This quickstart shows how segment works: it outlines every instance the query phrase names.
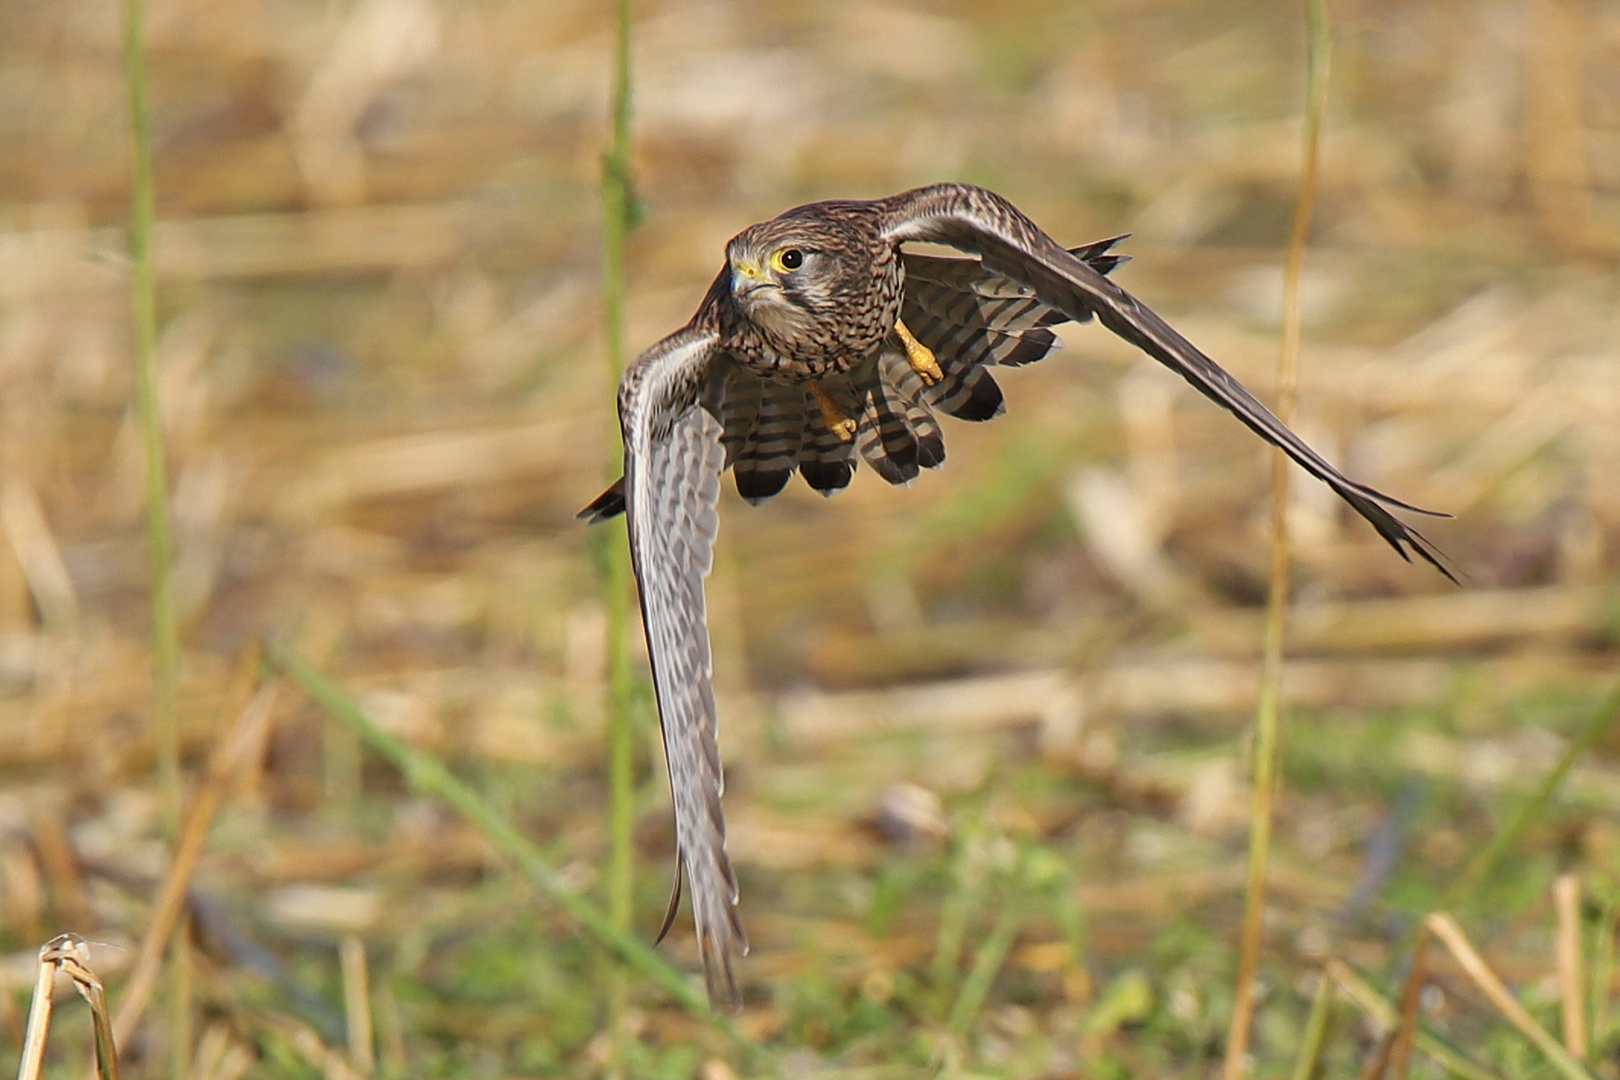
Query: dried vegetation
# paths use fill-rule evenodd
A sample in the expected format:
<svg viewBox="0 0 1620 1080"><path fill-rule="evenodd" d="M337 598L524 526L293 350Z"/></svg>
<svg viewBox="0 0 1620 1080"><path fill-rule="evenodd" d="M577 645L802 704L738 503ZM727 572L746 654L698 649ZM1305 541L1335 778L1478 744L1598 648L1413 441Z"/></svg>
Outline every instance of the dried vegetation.
<svg viewBox="0 0 1620 1080"><path fill-rule="evenodd" d="M1230 999L1246 807L1241 721L1253 709L1267 553L1264 455L1231 419L1094 327L1067 328L1064 355L1006 378L1008 418L948 430L949 466L900 491L865 475L827 504L798 487L759 510L728 496L711 595L736 858L754 952L743 969L749 1003L730 1038L643 980L609 1031L607 958L484 833L401 778L292 684L267 676L254 644L272 638L336 681L388 732L445 762L531 840L561 887L598 897L606 854L603 603L575 511L599 490L610 446L602 373L599 170L609 93L610 5L591 2L159 0L148 25L157 174L160 390L168 443L182 640L179 723L191 789L194 870L174 875L163 838L123 233L129 170L115 6L58 0L0 6L0 1044L21 1048L41 941L80 932L111 995L127 1076L158 1075L182 1023L122 1019L163 949L142 941L153 921L190 920L193 1076L918 1076L1193 1076L1216 1070ZM1451 886L1568 748L1615 679L1620 515L1620 14L1579 0L1335 4L1337 40L1306 308L1298 427L1361 480L1458 518L1426 527L1470 584L1404 565L1316 485L1293 485L1295 576L1277 848L1253 1054L1266 1075L1295 1060L1321 971L1346 1001L1320 1038L1329 1072L1406 1064L1412 1038L1379 1039L1400 1011L1425 1019L1410 1068L1505 1076L1578 1075L1520 1021L1552 1030L1602 1075L1614 1075L1613 941L1620 887L1620 742L1604 731L1493 864ZM1260 391L1275 357L1282 260L1298 167L1302 34L1293 8L1187 4L666 2L638 4L636 173L646 221L630 240L628 343L642 345L687 318L731 233L794 202L960 177L998 188L1071 243L1134 229L1124 282ZM637 923L651 934L670 880L667 796L643 688ZM62 1005L44 1068L79 1076L93 1058ZM1401 990L1417 939L1429 988ZM664 954L690 970L694 951L678 932ZM71 941L51 961L91 969Z"/></svg>

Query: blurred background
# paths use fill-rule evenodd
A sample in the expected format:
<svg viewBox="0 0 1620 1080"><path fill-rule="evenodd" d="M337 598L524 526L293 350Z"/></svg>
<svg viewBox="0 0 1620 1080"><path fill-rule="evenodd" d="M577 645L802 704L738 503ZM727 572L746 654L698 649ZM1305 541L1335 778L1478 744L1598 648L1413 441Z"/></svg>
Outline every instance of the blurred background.
<svg viewBox="0 0 1620 1080"><path fill-rule="evenodd" d="M947 467L894 490L866 471L830 502L800 484L758 509L726 490L711 599L734 856L751 940L744 1025L793 1076L911 1076L929 1061L986 1076L1204 1075L1217 1063L1228 1010L1246 831L1247 761L1268 553L1267 452L1233 419L1096 326L1068 327L1057 358L1001 377L1008 415L984 426L946 421ZM148 31L157 171L161 389L169 443L183 640L182 726L192 766L245 699L258 639L291 640L387 725L476 782L587 889L605 861L604 605L579 509L615 474L602 326L600 173L611 71L609 4L579 0L153 0ZM1256 1060L1289 1061L1317 968L1331 954L1374 972L1554 761L1615 676L1620 550L1620 7L1598 0L1343 0L1330 5L1335 34L1318 210L1304 281L1305 343L1296 429L1355 478L1456 520L1416 520L1467 584L1404 563L1324 488L1295 474L1295 580L1280 821ZM735 231L798 203L960 179L1001 191L1066 244L1131 231L1119 280L1269 401L1300 156L1305 34L1299 5L1138 0L901 3L636 0L635 177L645 219L630 241L629 346L637 351L688 319ZM36 946L61 928L130 946L162 870L139 439L134 425L125 249L128 142L118 6L79 0L0 3L0 882L0 1043L17 1046ZM447 809L418 798L303 699L284 693L256 764L231 793L197 876L199 1076L314 1075L243 1000L343 1042L338 943L367 947L382 1071L465 1076L598 1075L609 1057L600 957ZM1463 915L1525 1000L1551 1016L1549 882L1560 869L1582 873L1593 932L1611 927L1620 885L1620 739L1602 739ZM726 1045L648 990L635 990L633 1075L725 1079ZM644 686L638 925L652 935L674 871L667 791ZM1016 895L1019 917L981 1003L956 1025L938 1003ZM1509 1070L1518 1043L1461 991L1435 1005L1434 1023ZM1346 1019L1329 1059L1352 1069L1371 1029ZM161 1069L157 1028L129 1048L133 1076ZM665 951L690 970L696 955L683 917ZM114 986L131 954L107 950L103 970ZM75 1036L52 1050L64 1064L86 1059Z"/></svg>

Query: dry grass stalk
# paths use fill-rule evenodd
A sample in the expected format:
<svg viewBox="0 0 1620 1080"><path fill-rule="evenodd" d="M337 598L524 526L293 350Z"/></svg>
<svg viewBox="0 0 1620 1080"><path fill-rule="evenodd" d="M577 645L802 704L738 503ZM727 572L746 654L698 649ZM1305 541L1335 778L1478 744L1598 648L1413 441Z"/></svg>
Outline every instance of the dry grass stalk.
<svg viewBox="0 0 1620 1080"><path fill-rule="evenodd" d="M265 683L237 716L232 726L222 731L191 804L117 1013L114 1029L120 1042L127 1041L143 1014L157 982L166 946L183 912L188 886L203 850L215 815L239 768L260 743L269 724L279 693L279 681Z"/></svg>
<svg viewBox="0 0 1620 1080"><path fill-rule="evenodd" d="M0 483L0 519L33 596L47 627L58 633L70 631L78 621L79 603L73 583L63 562L61 552L33 486L24 477L12 476Z"/></svg>
<svg viewBox="0 0 1620 1080"><path fill-rule="evenodd" d="M1280 705L1285 627L1289 604L1289 575L1292 547L1289 518L1289 462L1280 450L1272 453L1271 560L1253 753L1253 790L1250 816L1249 865L1232 1015L1226 1045L1223 1072L1224 1080L1240 1080L1247 1068L1249 1039L1264 926L1267 866L1269 862L1279 755ZM1277 370L1278 396L1276 412L1285 425L1290 421L1295 403L1302 324L1301 281L1315 203L1321 126L1326 97L1330 39L1324 0L1307 0L1308 44L1308 87L1305 113L1302 169L1284 276L1283 324Z"/></svg>
<svg viewBox="0 0 1620 1080"><path fill-rule="evenodd" d="M254 1041L275 1040L289 1048L310 1067L328 1080L365 1080L370 1075L356 1069L346 1054L327 1045L316 1030L304 1021L273 1009L250 1004L241 1000L222 972L205 956L198 953L196 971L200 994L212 1007L224 1013L230 1025ZM223 1072L231 1064L228 1052L216 1068Z"/></svg>
<svg viewBox="0 0 1620 1080"><path fill-rule="evenodd" d="M1575 1058L1585 1060L1588 1054L1582 951L1581 919L1580 915L1581 891L1579 877L1566 872L1556 879L1553 886L1554 905L1557 919L1556 956L1564 1045Z"/></svg>
<svg viewBox="0 0 1620 1080"><path fill-rule="evenodd" d="M1540 1049L1557 1070L1569 1080L1594 1080L1591 1073L1539 1024L1508 990L1501 980L1482 958L1451 915L1445 912L1435 912L1426 917L1423 923L1424 931L1436 937L1451 953L1473 984L1511 1025Z"/></svg>
<svg viewBox="0 0 1620 1080"><path fill-rule="evenodd" d="M599 837L597 777L568 763L602 758L600 665L565 687L560 612L595 595L567 505L595 493L607 443L598 348L596 165L610 45L608 0L580 5L438 5L443 48L404 90L349 93L364 126L325 128L363 161L367 206L314 211L294 155L312 147L307 75L331 70L350 13L409 7L407 0L257 9L229 1L152 11L155 99L164 103L165 196L152 254L177 322L212 321L219 339L202 363L163 351L174 483L180 566L196 553L179 495L205 456L225 457L234 513L207 519L206 547L230 559L192 626L181 724L200 762L227 707L202 669L233 640L317 603L342 641L349 684L410 701L459 769L561 773L588 795L575 807L522 813L568 864ZM1364 50L1375 98L1335 140L1307 289L1340 287L1313 316L1312 441L1363 480L1448 509L1478 497L1469 520L1435 534L1473 573L1503 587L1363 606L1432 586L1301 490L1292 501L1308 595L1353 610L1313 639L1312 610L1292 609L1283 702L1330 705L1348 743L1412 705L1411 736L1455 730L1435 775L1463 776L1463 758L1545 746L1489 729L1504 717L1549 716L1525 691L1579 692L1614 655L1602 598L1588 605L1573 589L1612 578L1620 516L1613 305L1603 267L1561 266L1531 245L1539 202L1514 198L1535 110L1519 113L1519 58L1542 10L1437 6L1420 14L1455 50ZM1238 608L1257 580L1254 478L1226 472L1260 459L1225 415L1151 380L1131 403L1137 360L1081 327L1068 356L1010 376L1007 420L949 434L953 464L896 493L863 476L826 510L796 487L767 509L724 511L740 596L719 665L782 684L786 649L848 641L812 677L831 688L1082 664L1084 677L1017 698L974 680L845 699L874 708L781 746L742 747L732 806L756 850L763 927L790 861L839 877L890 870L890 852L856 820L871 772L929 768L963 744L1024 747L1033 720L1043 756L1071 728L1100 775L1109 717L1149 714L1096 794L1126 833L1185 824L1137 812L1176 778L1182 740L1253 709L1255 665L1206 662L1199 650L1255 654L1260 620ZM779 35L721 18L694 36L685 0L638 24L646 75L641 163L659 213L631 247L632 340L646 340L686 314L726 235L791 201L960 175L961 161L1021 160L1009 194L1075 241L1106 225L1139 226L1131 281L1247 381L1263 381L1271 341L1234 302L1263 261L1252 245L1288 197L1298 165L1296 125L1273 119L1293 66L1275 47L1297 6L1215 31L1209 19L1102 17L1083 49L1029 55L1035 99L1017 90L984 99L963 67L959 115L932 117L896 155L870 152L915 128L903 83L886 130L852 134L847 118L894 78L892 58L944 55L903 46L856 72L836 26L806 39L797 7ZM148 800L153 738L121 727L149 694L150 646L129 602L144 581L132 514L140 493L139 441L124 438L117 514L100 495L127 388L122 230L86 227L117 217L125 170L100 5L17 5L1 46L8 88L47 97L13 112L21 138L0 179L0 365L6 377L0 473L33 484L81 609L77 635L60 635L0 539L0 760L27 763L29 780L1 792L10 940L63 906L44 832L30 848L19 803L59 799L99 916L139 937L148 916L106 905L106 863L86 839L101 825L101 789ZM1187 605L1151 610L1152 587L1094 596L1084 554L1054 536L1020 547L1074 458L1010 512L1012 537L906 528L972 492L972 469L1017 464L1011 439L1079 435L1088 461L1115 446L1111 386L1125 416L1127 493L1153 552L1201 590ZM366 860L326 856L286 814L321 810L306 761L279 751L263 757L262 816L232 822L247 855L219 862L231 903L255 906L267 850L305 874L362 873L461 893L483 840L383 787L365 794L409 826ZM1102 952L1146 951L1142 930L1190 918L1180 899L1219 895L1214 922L1231 930L1242 867L1179 891L1160 882L1177 866L1131 864L1084 883ZM1454 73L1474 66L1508 125L1493 151L1503 186L1453 201L1428 135L1451 114L1484 112ZM448 432L390 460L345 459L352 495L316 505L320 524L387 545L386 557L314 561L321 537L282 500L362 440L424 426ZM867 618L858 598L879 531L944 551L905 564L911 606L890 622ZM475 1015L452 996L415 1001L396 1044L381 969L374 1006L379 1059ZM501 616L377 618L404 579L462 596L501 593ZM961 54L1065 9L1043 0L1015 11L965 5L927 18L968 37ZM704 89L702 112L744 107L742 122L699 134L670 105L694 96L690 73L757 69L785 76ZM1208 226L1166 238L1139 209L1189 175ZM1613 214L1618 143L1597 127L1587 132L1595 214ZM814 956L828 937L767 933L759 965ZM811 98L763 124L746 120L746 100L804 86ZM575 423L578 440L455 438L513 430L519 422ZM1559 798L1563 816L1602 815L1581 762ZM1509 811L1517 783L1467 775L1468 796ZM1204 606L1235 614L1218 641L1177 633ZM1364 785L1302 793L1351 816L1368 810ZM1036 807L1016 762L996 775L998 804ZM1358 664L1294 659L1307 649L1424 654ZM1616 42L1594 32L1581 44L1588 76L1611 64ZM788 559L810 517L836 556ZM1291 907L1285 849L1267 877L1272 909ZM507 318L565 287L569 314ZM914 731L863 755L864 722ZM1481 814L1423 839L1472 844ZM1261 94L1256 125L1242 94L1207 93L1235 78ZM24 1016L13 1020L0 997L0 1041L22 1045ZM1508 282L1437 318L1438 311L1491 277ZM1096 165L1124 200L1091 201ZM1414 32L1400 20L1368 31L1381 42ZM783 809L778 785L816 801ZM494 334L503 360L474 361ZM479 924L459 942L505 933ZM507 700L518 676L536 692ZM1372 944L1345 944L1372 966ZM402 928L381 922L374 948Z"/></svg>
<svg viewBox="0 0 1620 1080"><path fill-rule="evenodd" d="M1414 950L1411 969L1403 992L1399 1022L1392 1034L1392 1044L1389 1056L1393 1069L1394 1080L1407 1080L1418 1026L1422 993L1428 974L1428 960L1427 937L1422 937Z"/></svg>
<svg viewBox="0 0 1620 1080"><path fill-rule="evenodd" d="M228 1023L217 1021L207 1027L199 1041L191 1072L193 1080L239 1080L257 1060L256 1052L238 1036Z"/></svg>
<svg viewBox="0 0 1620 1080"><path fill-rule="evenodd" d="M56 965L47 961L46 955L54 943L41 947L18 1076L20 1080L39 1080L53 1008L52 994Z"/></svg>
<svg viewBox="0 0 1620 1080"><path fill-rule="evenodd" d="M408 1063L404 1025L396 995L390 982L385 979L379 982L376 992L377 1034L380 1045L383 1070L388 1075L403 1075Z"/></svg>
<svg viewBox="0 0 1620 1080"><path fill-rule="evenodd" d="M35 815L33 831L35 846L50 889L51 906L60 925L85 927L91 917L77 861L59 810L52 805L40 809Z"/></svg>
<svg viewBox="0 0 1620 1080"><path fill-rule="evenodd" d="M350 1061L363 1073L371 1073L375 1065L373 1046L368 967L364 942L358 935L350 934L343 938L340 949L340 959Z"/></svg>
<svg viewBox="0 0 1620 1080"><path fill-rule="evenodd" d="M1203 658L1120 658L1101 670L1078 677L1072 670L1050 669L942 680L868 691L829 692L803 689L778 698L779 723L795 745L810 748L857 741L875 733L923 729L935 732L968 733L1035 721L1041 724L1043 746L1075 728L1080 718L1097 716L1131 718L1178 715L1194 719L1233 716L1252 708L1259 679L1252 663ZM1302 708L1419 708L1439 704L1454 689L1455 665L1443 659L1426 657L1377 659L1291 659L1281 687L1281 704ZM1514 670L1505 664L1478 674L1482 691L1494 699L1516 695L1554 678L1566 687L1584 690L1610 684L1608 671L1596 676L1557 660ZM546 752L555 757L561 748L546 744ZM500 736L516 743L518 731Z"/></svg>
<svg viewBox="0 0 1620 1080"><path fill-rule="evenodd" d="M304 1022L282 1014L255 1010L245 1018L256 1029L274 1034L282 1039L308 1064L320 1072L326 1080L365 1080L369 1074L357 1070L344 1055L326 1045L316 1031Z"/></svg>
<svg viewBox="0 0 1620 1080"><path fill-rule="evenodd" d="M1288 620L1291 648L1306 653L1432 652L1518 643L1537 644L1601 634L1610 623L1611 590L1604 586L1553 585L1538 588L1493 590L1473 589L1432 595L1306 603L1290 608ZM1210 649L1226 655L1250 654L1259 631L1258 618L1247 612L1227 610L1192 613L1192 626Z"/></svg>
<svg viewBox="0 0 1620 1080"><path fill-rule="evenodd" d="M422 68L440 47L440 25L435 6L425 0L366 0L353 6L307 86L289 125L294 158L312 200L319 204L343 206L364 202L367 194L365 155L357 133L367 112L385 89Z"/></svg>
<svg viewBox="0 0 1620 1080"><path fill-rule="evenodd" d="M1324 973L1357 1008L1385 1032L1392 1031L1399 1019L1398 1011L1345 962L1337 958L1330 958L1324 966ZM1495 1073L1469 1059L1456 1049L1420 1027L1414 1034L1414 1044L1417 1050L1432 1058L1453 1074L1466 1080L1502 1080Z"/></svg>
<svg viewBox="0 0 1620 1080"><path fill-rule="evenodd" d="M1359 1074L1359 1080L1381 1080L1387 1073L1394 1043L1400 1032L1399 1026L1386 1031L1378 1040L1366 1065Z"/></svg>
<svg viewBox="0 0 1620 1080"><path fill-rule="evenodd" d="M338 450L316 466L311 478L293 486L283 501L282 512L301 520L316 518L365 500L429 495L451 489L520 481L537 473L563 468L587 431L575 420L555 420L529 425L472 430L439 431L379 439Z"/></svg>
<svg viewBox="0 0 1620 1080"><path fill-rule="evenodd" d="M417 270L452 262L466 250L461 230L472 214L460 203L426 203L417 205L382 205L299 212L233 214L155 224L153 235L154 272L160 280L179 282L284 276L299 277L372 271ZM107 292L117 288L121 278L98 253L115 250L124 242L121 229L63 228L0 233L0 301L46 295ZM495 221L485 209L481 224L494 227L512 224Z"/></svg>
<svg viewBox="0 0 1620 1080"><path fill-rule="evenodd" d="M1528 5L1529 23L1523 69L1525 108L1525 165L1532 201L1544 232L1560 248L1570 254L1592 254L1597 246L1593 225L1591 184L1587 159L1586 132L1581 99L1585 69L1582 6L1568 0L1538 0Z"/></svg>
<svg viewBox="0 0 1620 1080"><path fill-rule="evenodd" d="M18 1076L20 1080L39 1080L52 1013L51 997L55 976L59 973L71 979L76 989L89 1005L91 1010L97 1075L102 1080L118 1080L119 1074L115 1039L102 983L89 964L87 944L78 934L62 934L43 945L39 953L38 970Z"/></svg>

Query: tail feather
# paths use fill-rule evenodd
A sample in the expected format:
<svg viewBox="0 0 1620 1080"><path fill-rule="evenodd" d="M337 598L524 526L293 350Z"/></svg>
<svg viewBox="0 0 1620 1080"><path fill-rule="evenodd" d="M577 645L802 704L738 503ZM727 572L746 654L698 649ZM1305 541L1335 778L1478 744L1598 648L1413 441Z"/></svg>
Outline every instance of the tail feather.
<svg viewBox="0 0 1620 1080"><path fill-rule="evenodd" d="M910 484L918 476L921 454L918 437L908 416L908 408L888 374L893 362L885 364L883 359L899 352L886 345L863 383L865 390L864 409L859 419L855 442L861 455L885 481L895 485ZM905 357L899 356L899 364L906 365Z"/></svg>
<svg viewBox="0 0 1620 1080"><path fill-rule="evenodd" d="M933 469L941 466L946 458L942 429L927 400L927 389L920 377L898 350L886 349L880 354L879 374L896 401L902 406L918 446L917 463L923 468Z"/></svg>
<svg viewBox="0 0 1620 1080"><path fill-rule="evenodd" d="M738 492L748 501L756 504L779 493L787 483L798 466L806 431L804 389L795 385L763 382L757 412L733 467Z"/></svg>
<svg viewBox="0 0 1620 1080"><path fill-rule="evenodd" d="M734 1011L740 1006L740 995L732 965L733 955L746 955L749 947L738 914L738 884L728 860L723 859L723 849L721 860L690 858L683 852L681 857L691 881L690 893L698 944L710 1004L715 1008Z"/></svg>
<svg viewBox="0 0 1620 1080"><path fill-rule="evenodd" d="M977 422L991 419L1005 412L1004 397L998 383L983 367L974 366L961 370L946 370L944 379L928 390L928 399L936 408L960 419Z"/></svg>
<svg viewBox="0 0 1620 1080"><path fill-rule="evenodd" d="M807 421L804 439L799 458L799 471L808 484L823 495L829 496L848 486L858 462L854 442L846 442L827 428L820 408L810 396L808 389L799 388ZM821 382L822 389L830 395L846 415L860 415L861 410L847 380L840 378L829 378Z"/></svg>

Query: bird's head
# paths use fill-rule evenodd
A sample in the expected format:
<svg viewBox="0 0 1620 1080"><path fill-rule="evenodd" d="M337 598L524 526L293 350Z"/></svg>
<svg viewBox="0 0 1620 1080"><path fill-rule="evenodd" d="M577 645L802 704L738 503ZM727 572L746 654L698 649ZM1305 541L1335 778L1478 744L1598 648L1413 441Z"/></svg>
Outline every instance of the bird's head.
<svg viewBox="0 0 1620 1080"><path fill-rule="evenodd" d="M731 295L750 319L787 337L822 316L834 313L847 298L853 278L848 239L812 219L786 215L745 229L727 245Z"/></svg>

